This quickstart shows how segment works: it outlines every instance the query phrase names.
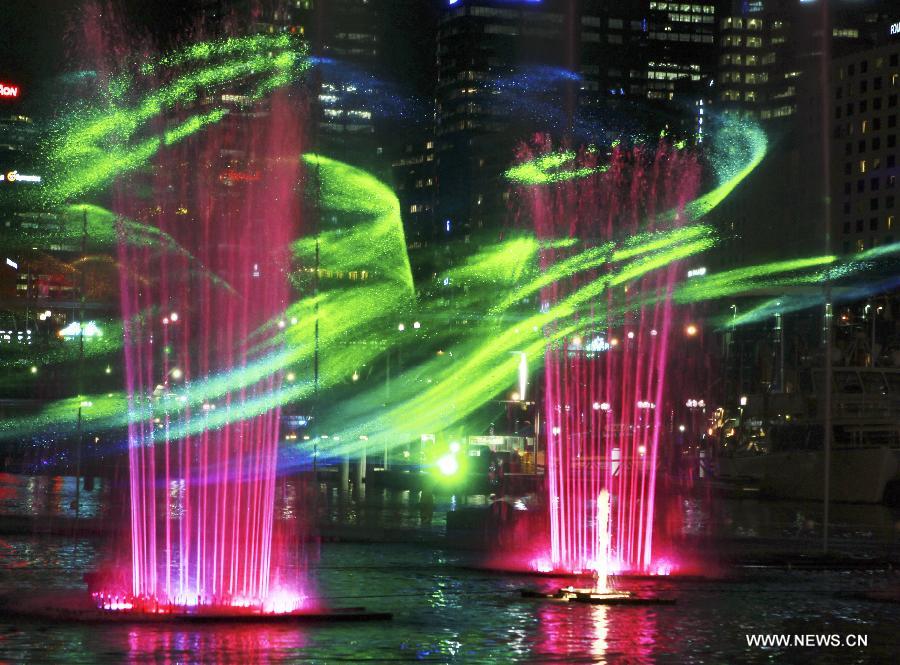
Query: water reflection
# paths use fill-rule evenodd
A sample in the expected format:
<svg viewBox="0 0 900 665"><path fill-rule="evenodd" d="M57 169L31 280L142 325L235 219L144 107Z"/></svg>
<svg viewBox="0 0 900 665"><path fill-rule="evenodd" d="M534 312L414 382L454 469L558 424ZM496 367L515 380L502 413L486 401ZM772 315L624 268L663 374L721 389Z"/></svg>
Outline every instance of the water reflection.
<svg viewBox="0 0 900 665"><path fill-rule="evenodd" d="M423 500L422 491L371 487L350 492L341 492L334 484L309 482L293 477L279 480L275 518L280 521L311 520L310 506L315 506L316 521L323 525L375 529L421 530L427 533L442 535L446 528L448 513L458 509L486 505L485 496L436 496L432 500ZM815 539L821 536L822 505L818 502L772 501L756 499L728 499L708 497L680 497L673 501L672 515L662 516L660 527L669 538L756 539L775 538L789 540ZM85 490L86 479L78 492L72 476L31 476L0 473L0 515L36 518L75 518L77 497L79 518L98 524L118 516L127 492L108 479L94 478ZM856 504L832 504L831 509L831 532L837 542L849 544L881 543L900 544L900 510L880 505ZM171 514L177 518L182 510L183 481L175 479L169 487L168 497Z"/></svg>
<svg viewBox="0 0 900 665"><path fill-rule="evenodd" d="M786 662L846 663L849 653L841 650L811 650L806 661L797 659L798 652L749 652L743 638L745 633L812 633L828 625L828 632L869 634L871 643L864 662L892 662L887 656L896 654L900 606L859 600L860 593L898 584L897 573L748 571L743 579L714 581L668 579L622 580L619 585L640 594L677 598L677 605L654 607L606 607L520 599L518 588L543 585L533 577L489 575L464 567L459 552L407 544L324 544L320 563L309 570L311 592L335 606L361 606L393 613L394 621L359 624L304 625L136 625L31 624L0 619L0 662L172 663L429 662L679 663ZM30 590L62 595L82 592L81 572L96 567L99 553L92 541L28 537L8 538L0 546L0 596L9 597Z"/></svg>
<svg viewBox="0 0 900 665"><path fill-rule="evenodd" d="M538 609L538 631L540 636L534 646L534 654L546 659L553 659L565 662L620 662L624 656L629 663L646 663L655 662L659 641L656 619L656 615L652 609L635 607L627 608L567 603L542 603Z"/></svg>
<svg viewBox="0 0 900 665"><path fill-rule="evenodd" d="M30 476L5 473L0 473L0 514L30 516L47 516L76 517L76 500L79 516L86 519L102 517L107 514L109 504L108 483L100 478L82 479L80 491L76 489L76 479L71 476Z"/></svg>
<svg viewBox="0 0 900 665"><path fill-rule="evenodd" d="M218 665L249 665L273 663L280 663L299 656L306 644L305 635L295 627L233 624L226 627L218 626L207 626L185 629L145 626L131 630L127 637L128 652L125 662L135 665L154 663L161 665L179 665L183 663L214 663Z"/></svg>

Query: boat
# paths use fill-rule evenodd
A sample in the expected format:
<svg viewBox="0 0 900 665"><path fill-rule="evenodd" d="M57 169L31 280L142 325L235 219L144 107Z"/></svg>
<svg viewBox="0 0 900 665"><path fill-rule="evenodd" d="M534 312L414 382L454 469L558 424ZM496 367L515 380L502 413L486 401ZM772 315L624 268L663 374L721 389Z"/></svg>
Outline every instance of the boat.
<svg viewBox="0 0 900 665"><path fill-rule="evenodd" d="M739 405L728 412L720 410L716 424L719 446L715 456L714 471L720 481L749 486L763 495L778 499L822 500L824 492L825 462L825 411L824 370L812 370L800 375L799 388L792 392L740 396ZM838 502L900 504L900 369L844 366L833 368L831 416L832 439L829 499Z"/></svg>

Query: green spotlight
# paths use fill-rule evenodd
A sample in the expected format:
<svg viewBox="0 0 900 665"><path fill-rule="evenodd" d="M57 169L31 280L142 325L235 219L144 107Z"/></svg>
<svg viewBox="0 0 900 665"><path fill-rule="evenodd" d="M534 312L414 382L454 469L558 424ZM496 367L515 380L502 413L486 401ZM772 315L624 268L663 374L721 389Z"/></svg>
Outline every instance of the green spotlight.
<svg viewBox="0 0 900 665"><path fill-rule="evenodd" d="M438 470L443 476L452 477L458 474L460 470L460 466L455 454L449 453L439 458L436 463Z"/></svg>

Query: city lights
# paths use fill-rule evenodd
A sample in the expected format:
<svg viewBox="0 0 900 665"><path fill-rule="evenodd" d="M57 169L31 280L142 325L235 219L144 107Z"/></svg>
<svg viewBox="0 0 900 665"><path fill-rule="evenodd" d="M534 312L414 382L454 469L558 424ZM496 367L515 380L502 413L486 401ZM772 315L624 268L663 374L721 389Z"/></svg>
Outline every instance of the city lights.
<svg viewBox="0 0 900 665"><path fill-rule="evenodd" d="M93 338L102 337L103 332L95 322L91 321L86 323L83 329L79 322L75 321L62 328L58 333L59 336L68 339L83 336L87 338Z"/></svg>
<svg viewBox="0 0 900 665"><path fill-rule="evenodd" d="M6 13L16 38L0 48L24 84L0 82L1 195L0 458L6 605L13 659L43 663L50 647L74 662L180 660L265 662L281 655L318 661L430 660L735 662L797 654L742 638L832 629L848 591L864 611L873 646L855 657L891 663L892 602L898 590L858 574L860 558L893 564L897 526L883 515L900 502L897 397L900 392L896 124L900 27L889 0L714 3L543 2L539 0L444 0L435 4L378 2L102 0L59 13L12 2ZM676 603L679 611L633 611L611 605ZM346 620L379 622L353 633L323 625ZM708 630L710 607L725 630Z"/></svg>
<svg viewBox="0 0 900 665"><path fill-rule="evenodd" d="M455 454L450 453L442 456L436 462L438 469L442 475L448 477L453 476L459 472L460 466Z"/></svg>

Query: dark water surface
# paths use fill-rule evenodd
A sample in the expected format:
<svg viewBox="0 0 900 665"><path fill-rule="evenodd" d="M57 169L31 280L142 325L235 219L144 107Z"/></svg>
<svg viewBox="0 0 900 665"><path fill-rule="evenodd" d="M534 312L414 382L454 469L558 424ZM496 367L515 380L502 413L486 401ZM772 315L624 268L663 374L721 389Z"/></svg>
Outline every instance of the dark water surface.
<svg viewBox="0 0 900 665"><path fill-rule="evenodd" d="M891 591L900 598L900 571L793 571L757 567L720 570L728 579L662 578L618 583L621 588L678 599L675 606L605 607L522 599L517 591L523 587L553 586L554 582L526 576L490 574L471 569L479 554L437 545L444 541L448 512L458 508L457 498L441 498L427 524L421 524L417 493L384 490L351 499L323 486L318 500L320 525L338 525L344 534L387 534L392 538L419 540L419 544L323 543L307 592L331 606L361 606L395 615L391 622L321 625L53 624L0 617L0 663L238 663L531 663L900 663L900 605L862 599L863 593ZM819 504L717 500L711 504L685 498L683 534L716 533L707 546L750 560L771 547L816 552L821 527ZM82 573L96 569L110 545L105 539L40 535L26 528L25 535L0 536L0 595L6 605L31 594L58 594L61 599L85 593ZM0 475L0 527L28 517L36 524L68 524L73 516L74 479ZM898 512L879 506L834 506L832 529L837 547L851 553L897 552ZM865 636L868 647L749 647L747 634ZM81 492L80 518L109 522L110 489L100 480L92 492Z"/></svg>
<svg viewBox="0 0 900 665"><path fill-rule="evenodd" d="M900 648L900 605L856 599L856 594L877 589L900 588L900 574L893 572L794 572L756 569L739 571L731 580L662 579L621 583L631 589L678 598L675 606L637 607L601 607L520 599L517 588L550 583L525 576L487 574L466 568L467 560L459 553L415 545L323 544L320 563L312 572L312 593L334 605L358 606L395 614L391 622L302 626L272 625L77 625L0 620L0 663L387 663L398 662L467 663L551 662L556 663L620 662L625 663L893 663ZM61 597L83 590L82 571L92 569L99 553L96 541L54 538L16 537L0 540L0 592L8 598L56 589ZM747 633L865 635L868 647L848 647L763 649L746 645Z"/></svg>

